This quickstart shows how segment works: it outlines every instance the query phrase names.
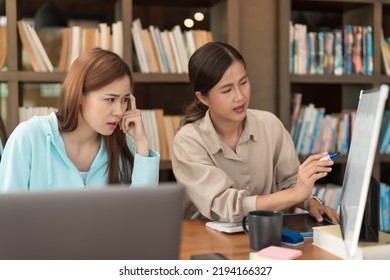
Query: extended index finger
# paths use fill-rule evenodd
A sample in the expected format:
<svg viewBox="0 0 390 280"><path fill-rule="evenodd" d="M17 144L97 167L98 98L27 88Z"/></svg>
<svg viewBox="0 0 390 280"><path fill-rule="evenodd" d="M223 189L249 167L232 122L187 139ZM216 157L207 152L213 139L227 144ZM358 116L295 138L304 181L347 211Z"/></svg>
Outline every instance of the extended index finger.
<svg viewBox="0 0 390 280"><path fill-rule="evenodd" d="M136 104L136 100L133 94L131 93L130 95L131 109L137 109Z"/></svg>

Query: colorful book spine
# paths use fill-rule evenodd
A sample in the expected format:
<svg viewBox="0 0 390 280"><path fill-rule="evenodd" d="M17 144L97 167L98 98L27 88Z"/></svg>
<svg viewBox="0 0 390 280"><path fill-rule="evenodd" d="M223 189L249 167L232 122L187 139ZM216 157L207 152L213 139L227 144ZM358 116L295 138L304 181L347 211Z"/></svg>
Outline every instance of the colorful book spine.
<svg viewBox="0 0 390 280"><path fill-rule="evenodd" d="M321 75L325 74L324 66L325 54L325 32L318 32L317 35L317 57L316 74L320 74Z"/></svg>
<svg viewBox="0 0 390 280"><path fill-rule="evenodd" d="M367 70L367 75L372 76L373 74L373 39L372 30L372 26L367 26L367 53L368 57Z"/></svg>
<svg viewBox="0 0 390 280"><path fill-rule="evenodd" d="M343 54L342 31L341 29L337 29L335 30L334 31L334 57L334 74L337 75L343 75Z"/></svg>
<svg viewBox="0 0 390 280"><path fill-rule="evenodd" d="M343 29L344 35L344 42L343 40L344 48L344 62L343 66L344 70L344 74L348 75L353 73L352 54L353 37L353 33L352 26L350 25L345 25Z"/></svg>

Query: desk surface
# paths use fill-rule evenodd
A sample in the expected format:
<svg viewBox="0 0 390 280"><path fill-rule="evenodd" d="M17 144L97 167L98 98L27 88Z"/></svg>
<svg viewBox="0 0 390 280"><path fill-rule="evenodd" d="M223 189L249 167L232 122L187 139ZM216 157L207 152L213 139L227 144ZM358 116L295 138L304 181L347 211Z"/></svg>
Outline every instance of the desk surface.
<svg viewBox="0 0 390 280"><path fill-rule="evenodd" d="M206 220L184 220L183 222L180 255L180 259L188 260L194 254L201 254L217 252L223 254L229 259L235 259L242 260L249 259L249 252L254 251L249 248L249 236L244 233L224 233L216 231L205 226ZM305 238L304 244L292 247L303 251L303 254L297 259L308 260L314 259L317 260L334 260L339 258L323 250L312 244L312 238Z"/></svg>

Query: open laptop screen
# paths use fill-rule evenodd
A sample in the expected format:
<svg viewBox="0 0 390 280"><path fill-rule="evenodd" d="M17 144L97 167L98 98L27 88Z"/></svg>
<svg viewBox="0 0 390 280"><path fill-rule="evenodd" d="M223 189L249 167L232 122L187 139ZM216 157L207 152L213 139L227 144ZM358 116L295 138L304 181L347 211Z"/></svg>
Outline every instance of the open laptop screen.
<svg viewBox="0 0 390 280"><path fill-rule="evenodd" d="M356 254L363 217L372 171L383 114L385 105L388 96L389 86L383 85L378 88L373 90L361 91L359 101L353 133L342 187L342 192L340 204L340 220L341 228L346 247L347 253L350 258Z"/></svg>

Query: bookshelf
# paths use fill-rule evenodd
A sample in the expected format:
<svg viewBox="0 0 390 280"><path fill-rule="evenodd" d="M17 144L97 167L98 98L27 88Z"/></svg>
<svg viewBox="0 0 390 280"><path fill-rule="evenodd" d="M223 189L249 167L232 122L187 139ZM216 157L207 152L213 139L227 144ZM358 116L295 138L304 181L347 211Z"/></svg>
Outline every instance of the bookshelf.
<svg viewBox="0 0 390 280"><path fill-rule="evenodd" d="M143 1L137 0L112 0L108 1L102 0L54 0L56 4L70 20L74 15L75 20L84 20L89 19L106 22L110 25L115 21L119 20L123 21L123 58L131 66L135 83L135 94L139 108L146 109L152 109L163 108L166 115L181 115L183 107L192 100L193 96L189 86L187 74L165 74L160 73L146 74L139 72L134 63L135 54L133 50L133 43L131 33L131 25L134 19L140 18L144 27L154 25L161 29L170 29L176 24L182 24L181 16L188 16L191 11L199 10L205 13L207 20L196 28L209 30L213 33L214 39L238 46L239 39L238 30L238 10L239 0L196 0L186 1L172 0L168 1L152 0ZM7 36L7 70L0 71L0 83L6 84L8 95L6 99L6 113L2 112L8 136L19 123L18 107L25 105L27 96L30 96L29 87L45 84L60 84L64 79L66 72L35 72L22 66L22 45L17 26L17 21L26 18L33 18L36 10L46 2L42 0L27 1L19 0L5 0L0 10L4 9L7 22L6 30ZM163 161L160 167L162 171L171 171L170 161ZM50 104L37 104L37 106L55 106L56 98L55 96L46 102ZM40 102L45 102L39 96Z"/></svg>
<svg viewBox="0 0 390 280"><path fill-rule="evenodd" d="M338 113L345 109L356 109L360 90L376 87L383 83L390 83L390 77L386 76L380 46L382 29L386 37L390 35L390 0L347 0L339 1L329 0L325 1L317 0L279 0L278 12L279 22L279 73L278 79L279 87L278 108L279 116L286 127L290 127L291 110L290 106L293 92L299 92L303 93L302 104L314 103L317 107L325 107L327 113ZM309 31L320 31L327 27L332 30L347 25L372 26L373 59L373 75L351 74L336 75L332 74L293 74L290 69L289 24L290 20L294 23L302 23L307 25ZM386 182L390 182L390 177L386 175L388 169L390 165L390 155L382 155L378 153L374 164L373 175L377 178ZM335 162L344 169L347 156L340 156ZM387 100L386 110L390 108L390 100ZM301 157L302 161L306 157Z"/></svg>

